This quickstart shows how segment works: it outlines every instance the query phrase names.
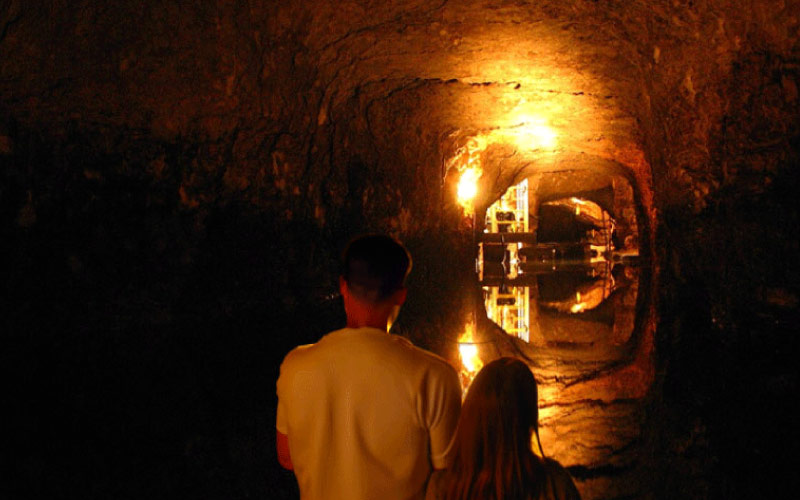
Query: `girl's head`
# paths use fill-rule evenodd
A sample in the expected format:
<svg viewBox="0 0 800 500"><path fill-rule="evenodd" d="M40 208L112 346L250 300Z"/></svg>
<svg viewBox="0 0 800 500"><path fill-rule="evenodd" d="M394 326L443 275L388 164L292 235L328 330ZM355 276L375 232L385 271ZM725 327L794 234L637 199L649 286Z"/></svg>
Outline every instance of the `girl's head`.
<svg viewBox="0 0 800 500"><path fill-rule="evenodd" d="M529 449L531 434L538 426L538 398L536 382L528 366L517 359L505 357L490 362L479 372L469 389L463 404L462 415L458 430L463 438L473 440L473 445L480 448L473 451L490 456L496 453L515 453Z"/></svg>
<svg viewBox="0 0 800 500"><path fill-rule="evenodd" d="M487 364L474 379L464 401L454 443L454 462L450 472L451 481L446 498L515 498L538 488L535 478L541 469L541 463L531 452L531 433L538 428L538 399L536 382L528 366L515 358L500 358Z"/></svg>

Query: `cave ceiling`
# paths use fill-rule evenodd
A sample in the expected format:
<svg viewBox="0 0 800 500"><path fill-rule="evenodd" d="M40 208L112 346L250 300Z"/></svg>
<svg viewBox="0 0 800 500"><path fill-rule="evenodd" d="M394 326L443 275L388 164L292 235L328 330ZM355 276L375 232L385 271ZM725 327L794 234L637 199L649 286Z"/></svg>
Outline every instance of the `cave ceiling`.
<svg viewBox="0 0 800 500"><path fill-rule="evenodd" d="M545 149L515 144L518 164L586 163L586 157L619 160L620 152L629 159L638 155L638 132L634 112L641 99L641 78L630 40L620 44L619 37L626 34L614 29L613 19L595 17L601 10L579 6L563 8L545 3L505 2L444 2L435 6L422 2L416 8L406 3L401 11L354 3L351 8L315 14L308 42L321 56L331 105L355 91L373 86L384 94L427 85L435 87L417 109L415 119L437 130L465 136L515 130L535 122L549 128L556 137L555 145Z"/></svg>
<svg viewBox="0 0 800 500"><path fill-rule="evenodd" d="M624 11L620 5L600 8L592 2L498 2L467 0L430 3L421 1L370 2L366 1L316 2L277 6L270 3L250 2L249 9L205 2L191 7L177 2L112 9L85 2L74 5L55 3L39 12L12 1L9 8L6 47L16 55L6 62L7 84L30 83L22 93L17 86L9 101L29 98L40 102L35 107L71 108L72 117L103 122L121 120L135 126L150 122L157 131L183 133L192 128L232 128L240 125L243 118L287 118L275 107L293 107L292 103L271 100L281 78L293 90L310 90L306 97L320 108L315 119L322 124L357 92L383 97L431 85L411 119L434 131L469 136L486 131L517 127L531 119L543 120L558 134L558 151L612 157L611 151L636 143L638 133L632 111L638 104L641 83L630 39L620 43L628 34L613 22Z"/></svg>
<svg viewBox="0 0 800 500"><path fill-rule="evenodd" d="M484 136L506 150L498 156L510 169L624 168L645 193L651 180L665 189L684 189L676 199L701 206L720 183L711 155L719 136L726 132L726 110L738 104L725 95L738 87L735 71L758 73L763 65L772 65L777 82L747 76L744 97L767 85L779 86L786 97L779 114L795 105L797 91L791 62L798 52L797 1L767 2L653 0L615 1L533 1L448 0L272 2L81 2L13 0L0 6L0 104L3 112L34 128L57 128L66 121L97 130L113 129L119 134L173 142L212 143L206 163L226 164L226 189L242 191L265 179L262 191L278 195L282 185L309 185L309 179L343 172L356 156L369 165L395 161L409 166L411 179L429 177L472 138ZM525 137L532 127L545 127L554 140L544 145ZM336 201L345 188L332 182L327 196ZM265 162L274 164L273 176L261 174Z"/></svg>

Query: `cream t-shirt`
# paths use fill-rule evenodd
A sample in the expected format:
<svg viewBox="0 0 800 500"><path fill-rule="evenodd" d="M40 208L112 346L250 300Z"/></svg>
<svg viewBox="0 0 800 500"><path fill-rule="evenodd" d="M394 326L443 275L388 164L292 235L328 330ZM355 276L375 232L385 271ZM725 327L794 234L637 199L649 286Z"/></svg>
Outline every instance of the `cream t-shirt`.
<svg viewBox="0 0 800 500"><path fill-rule="evenodd" d="M276 430L288 436L290 453L303 500L326 499L368 500L424 499L426 482L433 468L440 469L449 466L448 447L460 412L461 390L456 371L441 358L414 346L405 339L374 328L346 329L328 334L315 344L298 347L288 354L282 364L277 386L278 402Z"/></svg>

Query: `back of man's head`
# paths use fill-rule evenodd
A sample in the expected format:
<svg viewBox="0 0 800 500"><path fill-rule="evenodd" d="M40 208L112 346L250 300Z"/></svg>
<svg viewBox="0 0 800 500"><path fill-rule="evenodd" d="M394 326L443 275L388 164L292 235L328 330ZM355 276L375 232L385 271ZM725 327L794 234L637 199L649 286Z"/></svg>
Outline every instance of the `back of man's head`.
<svg viewBox="0 0 800 500"><path fill-rule="evenodd" d="M360 300L369 304L374 304L382 302L387 299L395 292L403 287L406 278L411 268L411 258L407 250L396 240L386 235L370 234L357 237L351 241L344 252L342 266L342 276L346 282L351 293Z"/></svg>

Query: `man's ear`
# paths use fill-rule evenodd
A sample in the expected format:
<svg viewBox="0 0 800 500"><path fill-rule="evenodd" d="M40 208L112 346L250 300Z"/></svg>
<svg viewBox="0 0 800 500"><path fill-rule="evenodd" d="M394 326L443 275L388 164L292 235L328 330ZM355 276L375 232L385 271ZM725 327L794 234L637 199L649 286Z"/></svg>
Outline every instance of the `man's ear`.
<svg viewBox="0 0 800 500"><path fill-rule="evenodd" d="M343 297L348 293L347 290L347 283L344 277L340 275L339 280L339 288L340 292Z"/></svg>

